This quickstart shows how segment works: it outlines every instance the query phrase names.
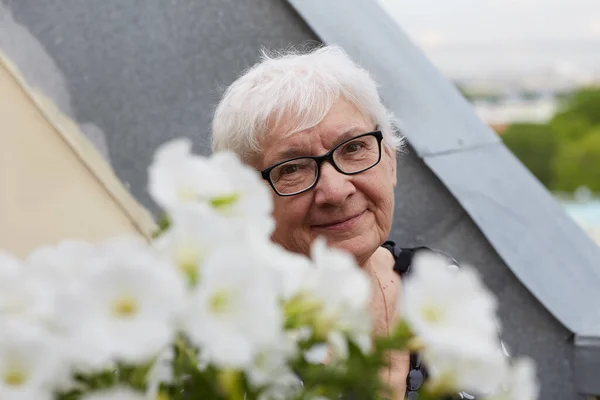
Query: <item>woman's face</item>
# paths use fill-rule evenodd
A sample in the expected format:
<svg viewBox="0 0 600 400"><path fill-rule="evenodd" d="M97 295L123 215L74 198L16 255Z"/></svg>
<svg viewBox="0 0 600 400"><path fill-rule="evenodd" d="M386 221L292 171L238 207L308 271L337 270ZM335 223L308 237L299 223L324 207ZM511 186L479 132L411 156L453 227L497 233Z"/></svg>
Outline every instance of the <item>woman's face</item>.
<svg viewBox="0 0 600 400"><path fill-rule="evenodd" d="M319 181L313 188L303 193L288 197L279 196L273 192L274 200L274 217L277 224L272 239L291 251L308 255L311 244L316 237L321 236L325 237L329 245L346 250L355 256L359 264L363 264L387 238L390 231L394 204L394 189L396 182L396 162L395 153L382 144L382 159L375 167L356 175L345 175L340 173L328 162L322 163ZM259 168L261 169L292 157L283 154L293 149L295 156L316 156L324 154L337 144L348 138L375 130L374 124L367 119L352 105L343 99L334 104L324 119L316 127L285 137L282 130L274 130L265 137L262 143L263 151Z"/></svg>

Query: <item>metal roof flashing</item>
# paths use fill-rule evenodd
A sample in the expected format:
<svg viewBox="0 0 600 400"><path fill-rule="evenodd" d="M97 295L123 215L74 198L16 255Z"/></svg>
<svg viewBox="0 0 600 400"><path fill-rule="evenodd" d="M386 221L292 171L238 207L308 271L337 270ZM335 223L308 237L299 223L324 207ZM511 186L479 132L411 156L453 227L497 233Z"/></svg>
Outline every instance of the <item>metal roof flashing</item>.
<svg viewBox="0 0 600 400"><path fill-rule="evenodd" d="M580 393L588 395L600 395L600 337L575 336L575 342L574 359L575 383L577 388Z"/></svg>

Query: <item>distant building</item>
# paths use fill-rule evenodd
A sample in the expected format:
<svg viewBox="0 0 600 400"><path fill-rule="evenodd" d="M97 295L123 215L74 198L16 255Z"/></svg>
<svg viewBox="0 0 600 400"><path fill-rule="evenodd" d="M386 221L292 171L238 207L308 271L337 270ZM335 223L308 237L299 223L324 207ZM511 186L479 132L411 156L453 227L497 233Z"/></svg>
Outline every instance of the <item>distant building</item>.
<svg viewBox="0 0 600 400"><path fill-rule="evenodd" d="M491 122L493 123L488 123L488 124L497 134L502 135L506 129L507 129L510 124L504 123L495 123Z"/></svg>
<svg viewBox="0 0 600 400"><path fill-rule="evenodd" d="M473 103L477 115L497 132L501 133L506 127L512 123L537 123L542 124L548 122L554 115L558 107L558 100L550 95L533 99L518 98L514 99L502 99L496 102L491 102L483 100L474 100Z"/></svg>

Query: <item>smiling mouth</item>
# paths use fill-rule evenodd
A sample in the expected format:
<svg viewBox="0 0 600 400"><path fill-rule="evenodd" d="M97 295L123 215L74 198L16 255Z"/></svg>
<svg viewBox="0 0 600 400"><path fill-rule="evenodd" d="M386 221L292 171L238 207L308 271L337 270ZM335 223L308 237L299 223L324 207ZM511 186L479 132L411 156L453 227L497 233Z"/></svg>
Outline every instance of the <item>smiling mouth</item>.
<svg viewBox="0 0 600 400"><path fill-rule="evenodd" d="M348 218L344 219L340 219L340 220L325 224L313 225L312 226L313 229L322 230L342 230L351 228L360 218L364 213L364 211L360 213Z"/></svg>

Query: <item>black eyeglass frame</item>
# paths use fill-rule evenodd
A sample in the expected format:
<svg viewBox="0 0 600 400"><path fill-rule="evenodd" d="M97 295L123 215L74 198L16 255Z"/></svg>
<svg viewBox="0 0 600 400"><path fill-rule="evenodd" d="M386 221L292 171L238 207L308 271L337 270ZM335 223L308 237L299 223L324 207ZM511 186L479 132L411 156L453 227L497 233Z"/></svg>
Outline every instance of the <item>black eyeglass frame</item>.
<svg viewBox="0 0 600 400"><path fill-rule="evenodd" d="M277 195L284 197L287 197L299 194L307 191L313 188L318 183L320 176L320 172L321 166L324 161L328 161L339 173L346 175L355 175L366 171L376 166L380 162L382 153L381 144L383 139L383 135L380 129L372 132L364 133L348 139L338 144L327 152L326 154L319 156L300 156L279 162L261 171L262 178L268 181L270 185ZM275 168L281 165L299 159L313 159L317 164L317 170L314 182L307 188L293 193L285 194L280 193L275 187L270 177L270 172ZM341 170L334 160L333 155L336 150L345 144L365 136L373 136L377 139L379 155L377 160L373 165L358 171L348 173Z"/></svg>

